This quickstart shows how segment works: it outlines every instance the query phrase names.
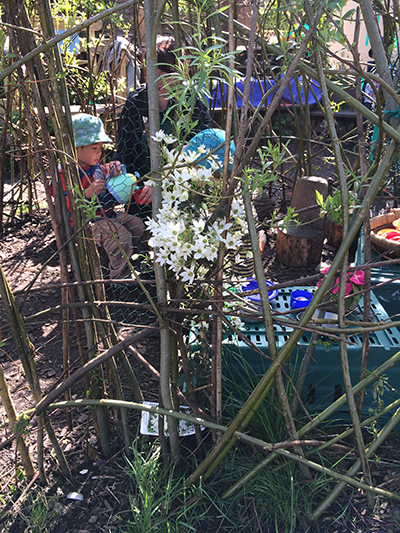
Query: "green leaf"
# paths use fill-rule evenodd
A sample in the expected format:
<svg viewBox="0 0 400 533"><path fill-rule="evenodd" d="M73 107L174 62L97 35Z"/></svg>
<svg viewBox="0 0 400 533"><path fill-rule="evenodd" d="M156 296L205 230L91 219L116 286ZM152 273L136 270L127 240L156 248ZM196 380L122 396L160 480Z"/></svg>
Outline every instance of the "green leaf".
<svg viewBox="0 0 400 533"><path fill-rule="evenodd" d="M328 2L328 9L334 10L339 7L340 7L341 3L341 0L332 0Z"/></svg>
<svg viewBox="0 0 400 533"><path fill-rule="evenodd" d="M316 195L316 200L317 204L321 207L323 207L324 203L323 195L317 190L315 191Z"/></svg>
<svg viewBox="0 0 400 533"><path fill-rule="evenodd" d="M354 9L352 9L350 10L342 16L342 19L347 19L351 18L353 14L354 14L356 10Z"/></svg>

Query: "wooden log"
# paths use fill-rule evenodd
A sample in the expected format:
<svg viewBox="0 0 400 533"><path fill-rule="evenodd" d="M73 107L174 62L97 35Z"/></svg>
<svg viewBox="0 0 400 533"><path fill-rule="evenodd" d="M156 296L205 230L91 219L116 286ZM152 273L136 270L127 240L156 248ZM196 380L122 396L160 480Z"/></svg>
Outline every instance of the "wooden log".
<svg viewBox="0 0 400 533"><path fill-rule="evenodd" d="M276 253L278 261L287 266L295 266L300 267L317 265L320 262L324 240L324 231L309 225L295 226L289 227L288 231L283 227L277 229L277 246Z"/></svg>

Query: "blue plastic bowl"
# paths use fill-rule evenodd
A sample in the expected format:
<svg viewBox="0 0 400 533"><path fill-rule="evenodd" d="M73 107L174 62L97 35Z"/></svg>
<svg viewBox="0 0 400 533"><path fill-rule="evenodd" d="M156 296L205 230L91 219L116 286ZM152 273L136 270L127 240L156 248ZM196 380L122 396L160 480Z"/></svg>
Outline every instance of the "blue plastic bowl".
<svg viewBox="0 0 400 533"><path fill-rule="evenodd" d="M290 305L291 309L295 309L304 308L308 306L313 296L311 293L305 290L296 290L291 293L290 301Z"/></svg>
<svg viewBox="0 0 400 533"><path fill-rule="evenodd" d="M247 284L242 286L241 289L242 292L249 291L257 290L259 288L257 280L254 278L249 278ZM260 304L260 294L255 294L245 297L250 301L256 304ZM278 296L278 290L268 291L268 297L270 301L274 299ZM266 286L271 286L275 284L270 281L266 280Z"/></svg>

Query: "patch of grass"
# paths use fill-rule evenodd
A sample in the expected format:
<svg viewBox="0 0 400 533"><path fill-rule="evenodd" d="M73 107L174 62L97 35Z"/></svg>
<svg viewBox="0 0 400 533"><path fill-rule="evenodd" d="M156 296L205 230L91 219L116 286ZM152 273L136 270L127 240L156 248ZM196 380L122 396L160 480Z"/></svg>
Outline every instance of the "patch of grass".
<svg viewBox="0 0 400 533"><path fill-rule="evenodd" d="M141 446L139 438L132 446L133 458L127 460L127 466L124 470L130 479L129 494L130 510L119 515L120 524L119 529L120 533L149 533L153 532L168 533L206 532L219 533L251 533L259 531L286 533L294 533L300 521L308 525L308 517L311 513L311 505L308 499L310 492L299 472L293 464L281 462L261 471L253 481L247 484L229 500L224 500L220 497L224 491L252 468L263 458L262 454L239 445L232 451L222 465L207 482L194 487L186 488L184 482L188 472L192 469L194 465L184 465L190 468L184 473L185 468L163 464L160 457L160 449L157 443Z"/></svg>
<svg viewBox="0 0 400 533"><path fill-rule="evenodd" d="M26 526L23 533L50 533L54 531L54 523L59 515L59 511L55 502L57 497L47 497L45 490L38 488L37 490L32 492L19 513L20 518Z"/></svg>
<svg viewBox="0 0 400 533"><path fill-rule="evenodd" d="M197 531L196 526L201 516L195 509L199 496L198 488L186 489L183 476L179 476L174 465L166 465L162 463L160 456L160 448L158 444L141 445L138 437L132 445L133 459L127 459L127 466L125 472L131 480L129 493L130 511L119 516L124 525L119 527L122 533L181 532Z"/></svg>

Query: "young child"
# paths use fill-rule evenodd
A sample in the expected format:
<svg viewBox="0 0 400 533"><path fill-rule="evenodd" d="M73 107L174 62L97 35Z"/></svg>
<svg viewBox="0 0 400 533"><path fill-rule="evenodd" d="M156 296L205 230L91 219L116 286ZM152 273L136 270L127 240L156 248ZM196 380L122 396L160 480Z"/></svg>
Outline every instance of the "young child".
<svg viewBox="0 0 400 533"><path fill-rule="evenodd" d="M110 138L106 135L103 124L99 118L91 115L81 113L72 117L79 172L83 190L86 198L96 197L99 205L96 215L98 216L93 227L93 233L96 243L103 246L109 258L110 279L122 279L131 277L129 267L117 243L121 245L128 258L147 249L147 240L145 236L145 225L141 219L124 211L116 212L113 207L118 203L106 188L106 175L116 175L121 173L121 165L119 161L114 161L103 166L99 164L102 153L103 142L111 142Z"/></svg>

